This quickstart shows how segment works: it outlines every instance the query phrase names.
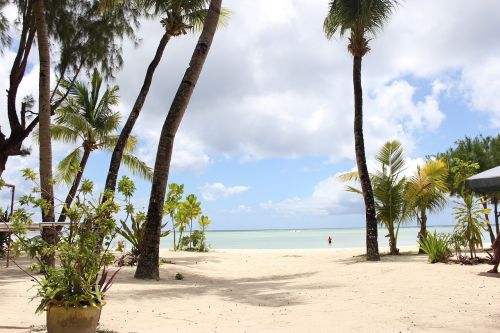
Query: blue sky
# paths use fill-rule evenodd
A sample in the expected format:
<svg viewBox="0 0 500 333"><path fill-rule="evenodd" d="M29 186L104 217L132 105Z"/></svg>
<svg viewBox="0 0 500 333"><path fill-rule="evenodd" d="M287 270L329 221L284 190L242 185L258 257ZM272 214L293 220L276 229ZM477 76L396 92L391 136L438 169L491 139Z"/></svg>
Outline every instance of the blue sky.
<svg viewBox="0 0 500 333"><path fill-rule="evenodd" d="M346 49L346 38L327 41L322 31L322 22L327 10L328 1L294 0L225 0L224 5L234 11L228 25L218 31L201 77L176 139L172 171L169 181L184 183L187 193L195 193L203 202L204 211L213 221L212 229L263 229L337 227L359 227L364 225L362 200L355 195L344 192L336 174L354 169L352 71L352 60ZM466 135L497 135L500 124L500 46L496 33L500 30L500 1L484 0L480 4L463 0L407 0L401 4L377 38L371 41L371 51L363 60L363 77L366 151L371 166L374 154L386 140L398 139L403 143L408 159L408 174L427 156L444 150ZM134 132L140 139L139 155L153 165L160 128L198 36L187 36L170 41L155 77L152 88ZM160 23L146 20L139 31L142 42L137 48L127 41L124 47L124 67L112 83L120 85L121 99L119 110L127 117L162 33ZM32 144L34 153L30 158L9 160L4 178L19 185L19 194L28 189L19 178L18 169L27 166L37 168L37 148ZM109 154L97 153L91 157L86 176L102 188L109 160ZM31 70L21 89L23 93L36 93L38 65L33 57ZM13 52L6 51L0 64L0 90L5 91ZM147 207L150 185L137 179L136 206ZM430 218L430 224L450 224L452 220L449 206L444 212ZM55 164L70 148L57 142L55 150ZM66 189L60 186L57 192L64 196ZM5 96L0 96L0 104L5 105Z"/></svg>

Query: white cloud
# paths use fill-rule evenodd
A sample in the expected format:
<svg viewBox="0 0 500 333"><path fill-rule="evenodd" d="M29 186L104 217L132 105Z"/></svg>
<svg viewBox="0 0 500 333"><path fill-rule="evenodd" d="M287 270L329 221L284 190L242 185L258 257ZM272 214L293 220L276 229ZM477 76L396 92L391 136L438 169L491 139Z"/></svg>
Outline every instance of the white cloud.
<svg viewBox="0 0 500 333"><path fill-rule="evenodd" d="M490 115L493 124L492 125L500 128L500 57L494 57L484 62L476 63L470 66L466 67L462 73L461 81L461 85L468 97L471 105L473 109Z"/></svg>
<svg viewBox="0 0 500 333"><path fill-rule="evenodd" d="M249 213L253 211L252 208L246 205L240 205L235 208L225 209L222 210L223 213L232 214L244 214Z"/></svg>
<svg viewBox="0 0 500 333"><path fill-rule="evenodd" d="M278 202L269 201L261 203L260 207L274 210L283 215L302 215L325 216L352 214L363 214L364 210L363 198L358 194L352 193L345 190L347 184L359 189L359 184L349 182L349 183L340 181L338 177L345 172L340 172L317 183L311 195L307 197L300 197L288 198ZM424 164L424 159L420 158L414 159L410 158L406 158L406 167L403 172L403 176L411 176L415 171L418 165ZM367 161L369 172L374 172L372 171L379 167L379 163L373 160ZM347 172L357 171L356 165Z"/></svg>
<svg viewBox="0 0 500 333"><path fill-rule="evenodd" d="M248 191L251 188L247 186L236 186L228 187L218 181L217 183L208 184L208 183L201 187L200 190L203 198L208 201L214 201L222 197L226 198L232 196Z"/></svg>

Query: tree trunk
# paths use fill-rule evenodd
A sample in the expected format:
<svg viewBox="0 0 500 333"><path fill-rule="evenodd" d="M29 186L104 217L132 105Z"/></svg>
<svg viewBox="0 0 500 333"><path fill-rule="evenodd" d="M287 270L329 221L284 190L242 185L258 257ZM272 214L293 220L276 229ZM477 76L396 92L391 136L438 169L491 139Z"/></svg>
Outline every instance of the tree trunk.
<svg viewBox="0 0 500 333"><path fill-rule="evenodd" d="M50 126L51 118L50 93L50 59L49 44L47 26L45 20L45 11L44 0L36 0L34 3L34 13L36 22L40 69L39 78L39 142L40 154L39 158L40 162L40 181L41 197L48 203L48 207L42 208L42 221L47 222L51 222L55 220L54 211L54 200L52 180L52 154ZM57 230L53 227L42 230L42 236L45 241L52 244L57 241ZM43 258L45 262L50 265L54 266L54 255Z"/></svg>
<svg viewBox="0 0 500 333"><path fill-rule="evenodd" d="M191 249L193 244L192 243L192 217L190 220L190 228L189 243L189 248Z"/></svg>
<svg viewBox="0 0 500 333"><path fill-rule="evenodd" d="M393 225L389 225L391 226L388 226L389 237L390 255L398 255L399 253L399 251L397 247L397 243L394 230L394 226Z"/></svg>
<svg viewBox="0 0 500 333"><path fill-rule="evenodd" d="M105 185L105 190L115 191L117 179L125 146L145 101L151 85L154 73L161 59L166 46L171 37L169 33L164 33L160 41L155 55L147 70L145 78L132 110L120 134L119 138L112 154L108 173Z"/></svg>
<svg viewBox="0 0 500 333"><path fill-rule="evenodd" d="M426 212L426 208L424 207L425 208L421 208L421 213L420 211L421 217L420 230L418 236L419 240L421 241L427 236L426 223L427 219ZM420 246L419 249L419 254L424 254L425 252Z"/></svg>
<svg viewBox="0 0 500 333"><path fill-rule="evenodd" d="M493 198L494 210L495 222L496 234L499 235L500 233L499 221L498 204L498 199L495 195Z"/></svg>
<svg viewBox="0 0 500 333"><path fill-rule="evenodd" d="M492 245L495 240L495 236L493 232L489 218L489 214L484 213L488 231ZM487 196L483 197L481 201L482 201L483 208L486 209L488 208L488 204L487 202L488 198L486 197Z"/></svg>
<svg viewBox="0 0 500 333"><path fill-rule="evenodd" d="M164 202L175 135L185 112L209 51L216 29L221 9L221 0L211 0L207 16L205 20L204 27L190 61L189 67L186 71L172 103L162 129L156 157L151 193L147 216L143 245L134 278L147 279L159 279L159 251L161 222Z"/></svg>
<svg viewBox="0 0 500 333"><path fill-rule="evenodd" d="M380 260L377 235L377 223L374 199L372 187L367 168L363 134L363 121L362 98L361 71L362 57L355 54L353 64L354 107L355 105L354 116L354 127L355 149L357 166L365 204L366 228L366 238L367 260L374 261Z"/></svg>
<svg viewBox="0 0 500 333"><path fill-rule="evenodd" d="M66 198L62 211L59 217L58 222L64 222L66 218L67 209L69 209L76 194L86 165L90 154L92 149L86 147L84 142L84 152L79 166L79 170L75 178Z"/></svg>

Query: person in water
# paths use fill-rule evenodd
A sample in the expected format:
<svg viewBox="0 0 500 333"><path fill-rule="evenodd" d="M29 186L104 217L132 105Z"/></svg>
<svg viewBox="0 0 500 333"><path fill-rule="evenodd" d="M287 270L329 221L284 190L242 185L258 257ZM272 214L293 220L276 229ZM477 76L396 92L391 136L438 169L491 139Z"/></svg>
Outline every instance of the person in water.
<svg viewBox="0 0 500 333"><path fill-rule="evenodd" d="M328 236L328 242L330 246L332 243L332 237L330 236Z"/></svg>

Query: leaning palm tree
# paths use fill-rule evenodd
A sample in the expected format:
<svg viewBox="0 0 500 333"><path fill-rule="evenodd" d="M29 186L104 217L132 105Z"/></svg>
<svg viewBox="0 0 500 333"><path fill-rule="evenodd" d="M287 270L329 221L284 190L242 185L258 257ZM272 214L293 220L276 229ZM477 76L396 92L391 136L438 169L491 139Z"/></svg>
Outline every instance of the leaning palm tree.
<svg viewBox="0 0 500 333"><path fill-rule="evenodd" d="M399 254L399 250L397 247L397 239L400 227L402 223L408 221L411 213L410 207L405 199L406 178L402 175L405 165L405 161L401 144L397 141L389 141L380 149L375 158L381 165L380 169L370 174L370 180L373 185L373 189L377 220L381 225L385 226L388 232L390 250L389 254L394 255ZM344 181L360 181L359 172L349 172L351 173L342 174L339 178ZM347 186L346 190L363 195L362 190L351 186Z"/></svg>
<svg viewBox="0 0 500 333"><path fill-rule="evenodd" d="M353 56L354 113L354 132L356 161L365 203L367 260L380 260L378 248L377 233L377 223L375 206L372 187L366 163L363 133L363 127L361 70L362 58L369 50L369 40L379 32L397 4L397 0L332 0L329 4L329 10L324 22L324 32L329 40L338 32L342 38L349 31L349 39L348 50Z"/></svg>
<svg viewBox="0 0 500 333"><path fill-rule="evenodd" d="M159 42L155 55L153 59L148 67L144 81L128 118L121 132L117 143L113 152L105 185L105 189L113 191L115 190L119 168L124 150L127 140L130 135L148 94L152 81L154 73L161 59L167 44L171 38L188 34L193 32L200 31L206 18L208 11L209 0L140 0L140 3L149 15L161 17L160 23L163 25L164 32ZM112 10L113 6L119 6L123 0L105 0L102 5L105 8ZM227 17L229 12L223 10L223 16Z"/></svg>
<svg viewBox="0 0 500 333"><path fill-rule="evenodd" d="M67 101L60 107L56 111L55 123L52 127L51 131L53 139L63 141L67 143L78 143L77 147L64 158L58 165L58 178L68 184L72 184L66 198L62 213L59 217L59 223L66 219L66 211L70 206L77 191L91 152L98 150L112 150L118 139L116 132L121 120L120 113L112 108L118 104L118 86L112 86L100 94L103 78L94 70L89 88L85 83L77 82L72 86L68 83L64 83L70 91ZM152 169L132 154L137 142L136 137L130 137L125 148L124 163L131 171L147 179L152 179Z"/></svg>
<svg viewBox="0 0 500 333"><path fill-rule="evenodd" d="M441 160L428 160L422 167L418 166L416 172L408 181L406 191L406 199L409 203L420 226L420 230L417 237L422 241L427 236L427 213L437 212L443 209L447 202L448 187L446 183L448 172L448 167L446 161ZM420 247L419 253L424 253Z"/></svg>
<svg viewBox="0 0 500 333"><path fill-rule="evenodd" d="M150 198L147 215L146 231L139 261L135 274L135 278L148 279L159 279L159 256L160 228L163 212L163 204L165 197L175 136L182 120L210 49L216 30L221 10L222 0L211 0L202 31L190 60L189 66L184 75L172 102L161 131L156 157Z"/></svg>

